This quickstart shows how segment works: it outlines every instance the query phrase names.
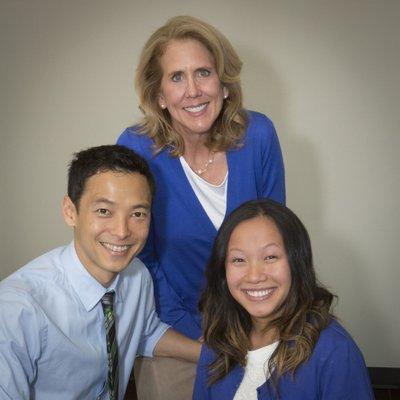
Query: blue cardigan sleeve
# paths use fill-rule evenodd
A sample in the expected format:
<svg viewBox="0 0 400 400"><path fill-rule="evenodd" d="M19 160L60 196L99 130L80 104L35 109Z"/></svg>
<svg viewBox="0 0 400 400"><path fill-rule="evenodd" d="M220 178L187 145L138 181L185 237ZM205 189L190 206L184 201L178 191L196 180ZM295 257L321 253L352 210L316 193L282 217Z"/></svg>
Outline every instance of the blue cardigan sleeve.
<svg viewBox="0 0 400 400"><path fill-rule="evenodd" d="M154 229L153 224L151 224L148 238L145 246L139 255L140 259L148 268L152 275L156 296L156 306L160 319L165 322L172 325L177 330L196 340L201 336L201 332L197 322L187 310L183 306L180 298L170 286L158 260L156 248L154 244Z"/></svg>
<svg viewBox="0 0 400 400"><path fill-rule="evenodd" d="M341 399L346 400L373 400L374 398L367 369L362 355L355 343L349 340L337 347L329 356L321 369L321 375L319 391L322 399L331 400Z"/></svg>
<svg viewBox="0 0 400 400"><path fill-rule="evenodd" d="M355 342L343 327L333 320L328 327L322 331L317 343L309 360L301 364L293 377L291 373L284 374L279 380L279 393L282 400L290 399L303 400L315 399L334 400L373 400L374 397L367 369L362 355ZM261 388L261 399L276 399L275 391L270 378Z"/></svg>
<svg viewBox="0 0 400 400"><path fill-rule="evenodd" d="M149 233L145 246L138 256L140 260L144 263L152 275L154 286L156 305L157 311L161 320L171 325L177 330L194 339L198 339L201 335L201 329L198 322L187 310L182 304L182 301L169 284L163 270L160 265L154 238L155 238L153 221L151 222ZM131 134L130 130L128 129L121 134L116 143L122 145L134 151L146 159L149 163L151 169L151 149L142 147L141 142L136 135Z"/></svg>
<svg viewBox="0 0 400 400"><path fill-rule="evenodd" d="M197 365L196 376L194 385L193 394L192 400L210 400L212 397L208 389L209 369L209 364L213 361L214 355L212 351L203 343L201 350L199 361Z"/></svg>
<svg viewBox="0 0 400 400"><path fill-rule="evenodd" d="M257 189L259 198L270 198L284 205L286 199L285 186L285 175L283 159L279 140L274 126L272 121L264 115L256 112L250 112L249 137L253 137L256 143L253 150L258 153L255 159L261 163L254 168L257 175L257 180L259 187Z"/></svg>

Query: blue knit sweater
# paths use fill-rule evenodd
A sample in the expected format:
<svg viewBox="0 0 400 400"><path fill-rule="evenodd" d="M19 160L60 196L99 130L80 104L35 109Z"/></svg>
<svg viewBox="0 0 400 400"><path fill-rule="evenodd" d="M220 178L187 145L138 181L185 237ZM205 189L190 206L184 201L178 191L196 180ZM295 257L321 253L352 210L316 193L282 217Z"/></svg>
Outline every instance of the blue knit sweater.
<svg viewBox="0 0 400 400"><path fill-rule="evenodd" d="M201 205L188 181L178 158L171 156L167 148L154 157L153 141L146 136L138 134L135 126L125 130L116 143L126 146L144 157L148 162L156 180L156 193L152 210L152 219L148 241L139 257L147 266L153 277L157 307L161 320L171 325L177 330L193 338L199 338L201 334L201 321L197 306L201 290L204 284L204 271L216 233L215 228ZM243 147L227 151L228 173L227 214L247 200L266 197L285 203L284 167L278 139L272 122L262 114L249 111L249 124L243 140Z"/></svg>

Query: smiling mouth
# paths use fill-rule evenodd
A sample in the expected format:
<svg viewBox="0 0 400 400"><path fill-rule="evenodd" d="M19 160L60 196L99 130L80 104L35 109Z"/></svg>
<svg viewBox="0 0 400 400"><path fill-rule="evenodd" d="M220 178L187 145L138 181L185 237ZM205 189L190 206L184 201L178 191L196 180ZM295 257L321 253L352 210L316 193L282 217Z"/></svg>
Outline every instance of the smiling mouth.
<svg viewBox="0 0 400 400"><path fill-rule="evenodd" d="M191 113L197 113L202 111L207 107L208 103L205 103L195 106L188 107L184 107L184 111L185 110Z"/></svg>
<svg viewBox="0 0 400 400"><path fill-rule="evenodd" d="M123 253L130 249L133 246L131 245L116 245L111 243L105 242L100 242L102 246L109 250L110 250L115 253Z"/></svg>
<svg viewBox="0 0 400 400"><path fill-rule="evenodd" d="M271 289L253 290L249 290L243 289L243 292L247 294L250 298L257 299L264 299L270 296L275 290L275 288L269 288Z"/></svg>

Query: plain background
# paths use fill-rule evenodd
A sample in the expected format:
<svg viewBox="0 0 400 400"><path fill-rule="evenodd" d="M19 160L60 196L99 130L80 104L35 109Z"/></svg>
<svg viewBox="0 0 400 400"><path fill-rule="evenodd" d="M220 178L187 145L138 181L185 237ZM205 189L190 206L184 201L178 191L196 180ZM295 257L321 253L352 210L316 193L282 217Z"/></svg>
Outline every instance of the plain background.
<svg viewBox="0 0 400 400"><path fill-rule="evenodd" d="M198 2L153 0L0 0L0 134L0 219L1 246L0 279L47 250L70 241L71 233L63 224L60 213L60 204L66 188L66 169L73 153L89 146L114 143L121 131L140 117L132 82L139 53L147 37L171 16L182 14L197 16L216 26L229 38L244 62L242 81L246 107L267 114L275 123L280 139L285 160L287 180L287 203L302 219L309 230L313 242L316 269L321 280L340 297L336 313L360 345L369 366L400 367L399 225L400 25L400 2L396 0L279 0L203 0Z"/></svg>

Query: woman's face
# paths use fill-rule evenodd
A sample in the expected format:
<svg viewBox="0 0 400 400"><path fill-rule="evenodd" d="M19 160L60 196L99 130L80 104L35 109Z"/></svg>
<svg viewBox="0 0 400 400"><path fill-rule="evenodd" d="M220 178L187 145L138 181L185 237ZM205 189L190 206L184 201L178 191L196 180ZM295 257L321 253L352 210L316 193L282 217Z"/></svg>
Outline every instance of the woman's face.
<svg viewBox="0 0 400 400"><path fill-rule="evenodd" d="M215 61L212 55L205 46L196 40L191 39L171 40L160 60L163 73L158 101L160 108L167 108L171 116L173 126L181 136L196 134L208 134L211 128L221 111L224 99L228 94L228 90L222 86L216 70Z"/></svg>
<svg viewBox="0 0 400 400"><path fill-rule="evenodd" d="M229 241L226 262L226 277L229 290L234 299L250 314L254 326L265 327L273 313L286 301L291 285L291 273L289 264L281 235L273 221L265 217L260 216L241 222L233 231Z"/></svg>

